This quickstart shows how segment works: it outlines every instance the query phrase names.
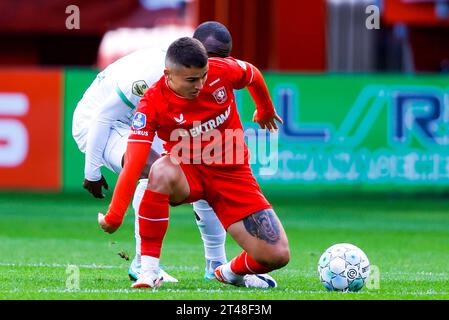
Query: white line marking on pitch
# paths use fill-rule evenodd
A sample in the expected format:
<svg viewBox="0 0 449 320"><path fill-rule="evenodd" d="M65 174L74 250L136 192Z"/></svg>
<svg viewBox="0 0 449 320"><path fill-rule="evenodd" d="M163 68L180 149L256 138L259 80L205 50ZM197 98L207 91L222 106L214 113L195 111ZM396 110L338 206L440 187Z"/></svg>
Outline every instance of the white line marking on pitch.
<svg viewBox="0 0 449 320"><path fill-rule="evenodd" d="M69 265L75 265L80 268L93 269L122 269L129 267L126 265L115 265L117 266L109 265L85 264L81 264L79 265L75 263L59 264L61 263L10 263L0 262L0 267L4 266L5 267L34 267L38 268L42 267L51 268L65 268ZM166 270L187 271L197 271L201 269L199 267L185 266L166 266L162 265L162 269Z"/></svg>

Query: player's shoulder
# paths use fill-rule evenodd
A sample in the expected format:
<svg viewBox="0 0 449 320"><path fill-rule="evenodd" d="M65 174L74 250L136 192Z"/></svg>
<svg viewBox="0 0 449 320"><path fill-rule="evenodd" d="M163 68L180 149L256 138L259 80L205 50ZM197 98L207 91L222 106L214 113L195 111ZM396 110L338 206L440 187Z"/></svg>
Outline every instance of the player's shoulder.
<svg viewBox="0 0 449 320"><path fill-rule="evenodd" d="M232 77L236 74L246 73L249 67L249 65L244 61L231 57L221 58L217 57L209 58L209 75L212 76L216 75L217 76L223 76L226 78Z"/></svg>
<svg viewBox="0 0 449 320"><path fill-rule="evenodd" d="M246 70L247 66L247 62L237 59L233 57L227 57L223 58L217 57L213 57L209 58L209 64L210 68L219 69L233 69L237 67L241 68Z"/></svg>
<svg viewBox="0 0 449 320"><path fill-rule="evenodd" d="M153 83L146 91L143 96L141 101L144 101L145 107L152 107L162 108L167 105L167 99L164 93L163 86L163 84L165 80L166 79L162 76L159 80Z"/></svg>
<svg viewBox="0 0 449 320"><path fill-rule="evenodd" d="M165 54L161 48L151 47L152 48L139 49L117 60L111 64L105 69L105 73L109 76L116 79L119 83L128 83L129 81L142 79L151 80L155 78L156 74L162 74L165 57Z"/></svg>
<svg viewBox="0 0 449 320"><path fill-rule="evenodd" d="M154 82L146 91L143 96L143 98L147 99L151 99L151 100L163 98L162 89L162 85L163 77L161 77L158 81Z"/></svg>

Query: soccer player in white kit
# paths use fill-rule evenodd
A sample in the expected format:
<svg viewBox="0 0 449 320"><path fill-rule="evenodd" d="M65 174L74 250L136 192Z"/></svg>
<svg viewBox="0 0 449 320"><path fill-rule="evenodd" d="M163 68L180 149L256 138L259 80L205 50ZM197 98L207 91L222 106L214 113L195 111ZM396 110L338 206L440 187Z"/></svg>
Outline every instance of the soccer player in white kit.
<svg viewBox="0 0 449 320"><path fill-rule="evenodd" d="M122 169L128 139L135 110L141 98L149 87L154 83L159 80L164 71L166 48L154 47L141 49L118 60L99 73L79 102L73 116L72 134L81 152L85 153L84 187L97 198L104 198L102 188L108 189L108 185L101 173L101 167L104 166L118 174ZM215 213L206 201L201 200L193 203L193 208L204 245L206 262L205 279L214 279L214 272L215 268L227 262L225 247L226 232L222 226ZM132 205L135 212L135 225L136 255L128 271L129 276L133 281L138 278L141 264L140 257L140 243L138 217L139 206L148 182L147 177L152 164L164 150L162 141L156 136L152 144L152 150L138 185L135 191ZM204 44L210 56L217 56L224 57L229 56L232 46L232 39L226 27L216 22L207 22L200 25L195 31L194 36ZM254 276L247 278L247 287L264 287L266 278ZM177 282L177 280L169 275L165 271L161 271L163 280L169 282ZM270 282L275 280L268 276Z"/></svg>

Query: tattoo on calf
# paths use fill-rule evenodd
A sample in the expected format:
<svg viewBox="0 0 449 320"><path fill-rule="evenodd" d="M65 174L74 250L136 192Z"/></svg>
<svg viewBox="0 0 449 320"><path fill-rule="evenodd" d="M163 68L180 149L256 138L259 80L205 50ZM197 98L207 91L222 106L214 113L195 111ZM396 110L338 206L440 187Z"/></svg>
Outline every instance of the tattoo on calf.
<svg viewBox="0 0 449 320"><path fill-rule="evenodd" d="M273 210L269 209L266 209L253 214L243 219L243 222L246 229L250 234L260 239L265 241L270 244L275 244L279 241L280 237L280 228L278 223L275 217Z"/></svg>

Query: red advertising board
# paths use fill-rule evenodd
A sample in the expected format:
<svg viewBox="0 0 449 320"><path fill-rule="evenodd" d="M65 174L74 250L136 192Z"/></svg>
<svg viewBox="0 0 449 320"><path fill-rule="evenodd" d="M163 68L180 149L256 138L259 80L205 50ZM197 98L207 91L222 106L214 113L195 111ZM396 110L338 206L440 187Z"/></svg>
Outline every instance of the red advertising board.
<svg viewBox="0 0 449 320"><path fill-rule="evenodd" d="M16 189L49 190L58 191L61 187L61 157L62 89L62 70L11 70L5 69L0 71L0 189Z"/></svg>

